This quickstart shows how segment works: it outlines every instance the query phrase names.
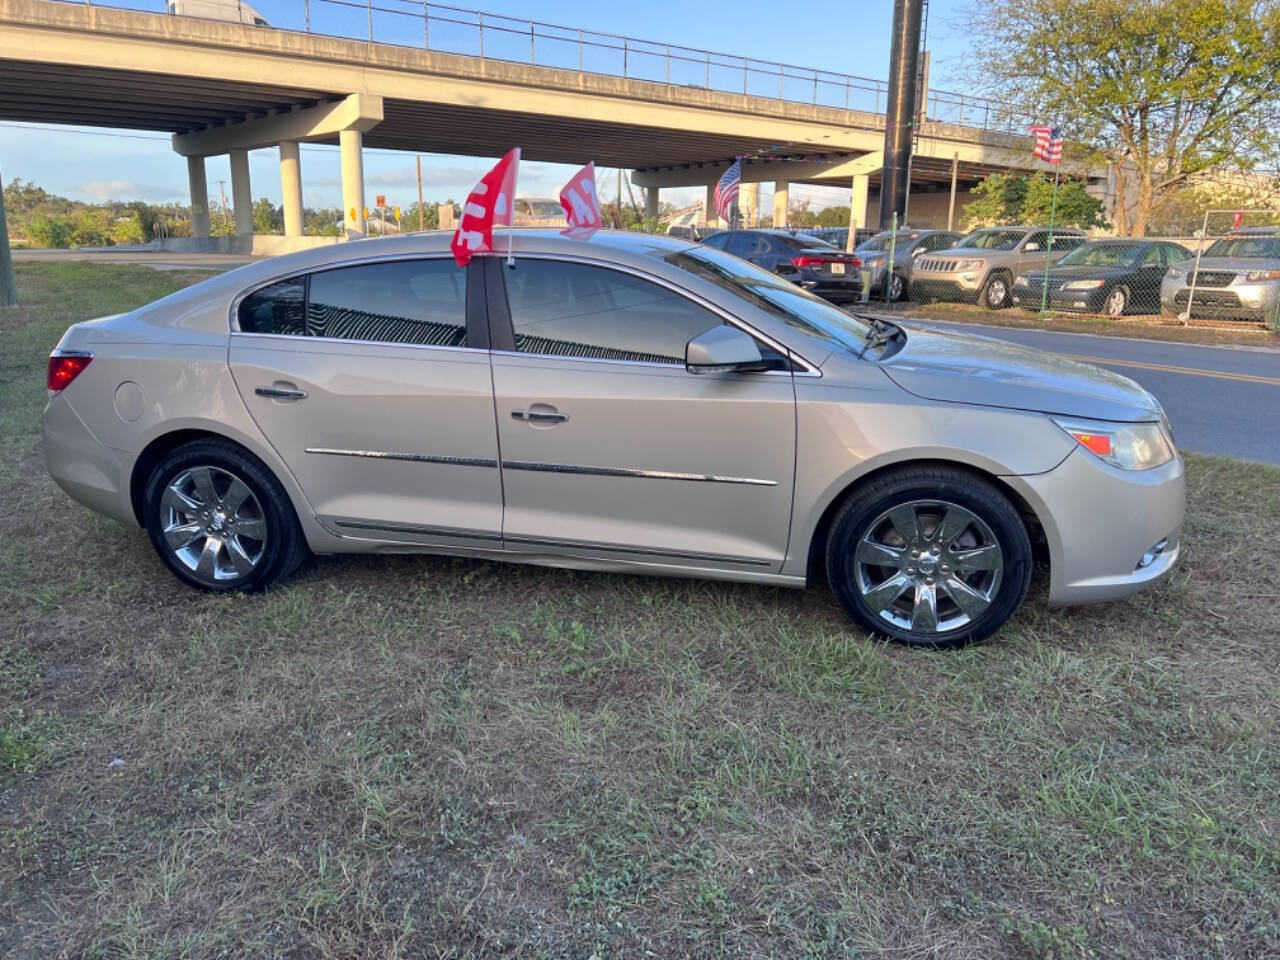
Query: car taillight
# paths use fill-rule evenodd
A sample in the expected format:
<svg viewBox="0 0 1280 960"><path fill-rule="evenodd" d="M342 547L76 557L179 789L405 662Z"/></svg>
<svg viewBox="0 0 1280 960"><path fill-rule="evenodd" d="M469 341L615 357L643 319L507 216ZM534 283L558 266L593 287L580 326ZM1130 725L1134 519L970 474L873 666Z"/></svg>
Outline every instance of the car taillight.
<svg viewBox="0 0 1280 960"><path fill-rule="evenodd" d="M854 258L811 256L802 255L792 258L791 262L796 268L807 267L818 267L830 263L841 263L854 268L861 267L861 260Z"/></svg>
<svg viewBox="0 0 1280 960"><path fill-rule="evenodd" d="M47 379L47 388L52 391L61 391L71 384L90 363L93 355L86 353L55 353L50 355L48 362Z"/></svg>

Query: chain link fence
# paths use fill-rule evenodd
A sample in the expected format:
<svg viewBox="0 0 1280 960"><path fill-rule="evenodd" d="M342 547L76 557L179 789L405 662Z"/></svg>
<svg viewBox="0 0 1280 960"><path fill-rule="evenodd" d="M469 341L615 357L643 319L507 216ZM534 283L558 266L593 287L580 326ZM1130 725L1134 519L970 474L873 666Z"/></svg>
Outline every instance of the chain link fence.
<svg viewBox="0 0 1280 960"><path fill-rule="evenodd" d="M1045 315L1099 317L1120 322L1142 322L1280 330L1280 209L1215 209L1202 210L1194 227L1138 238L1121 238L1098 231L1051 229L1042 224L985 227L965 232L914 226L876 234L856 247L863 279L863 303L854 309L915 310L922 305L971 305L990 311L1012 310Z"/></svg>

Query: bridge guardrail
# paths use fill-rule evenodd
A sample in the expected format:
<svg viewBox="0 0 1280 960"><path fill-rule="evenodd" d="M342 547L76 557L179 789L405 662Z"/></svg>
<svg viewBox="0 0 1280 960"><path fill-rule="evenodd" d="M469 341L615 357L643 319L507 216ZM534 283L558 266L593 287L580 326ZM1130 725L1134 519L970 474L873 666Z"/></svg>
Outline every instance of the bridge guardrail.
<svg viewBox="0 0 1280 960"><path fill-rule="evenodd" d="M417 0L293 0L292 4L274 8L267 28L288 30L593 74L865 112L883 116L888 98L888 81L703 49ZM923 105L924 118L989 131L1024 134L1030 118L1006 104L958 92L929 89ZM84 0L85 4L160 13L169 11L163 0ZM228 3L228 17L252 22L252 5L236 1L234 16Z"/></svg>

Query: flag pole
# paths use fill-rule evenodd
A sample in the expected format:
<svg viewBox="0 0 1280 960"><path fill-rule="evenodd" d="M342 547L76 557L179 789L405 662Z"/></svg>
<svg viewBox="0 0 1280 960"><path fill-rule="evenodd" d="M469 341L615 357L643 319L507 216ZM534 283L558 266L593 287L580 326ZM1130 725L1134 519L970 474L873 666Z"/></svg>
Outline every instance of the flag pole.
<svg viewBox="0 0 1280 960"><path fill-rule="evenodd" d="M508 224L508 253L506 264L508 268L514 268L513 246L514 228L514 203L517 190L519 166L521 154L520 148L516 147L515 170L512 177L512 195L509 200L511 213Z"/></svg>
<svg viewBox="0 0 1280 960"><path fill-rule="evenodd" d="M1051 211L1046 248L1045 269L1042 286L1042 296L1040 316L1042 320L1047 316L1047 293L1051 263L1052 248L1060 174L1060 159L1055 168L1055 173L1051 205Z"/></svg>

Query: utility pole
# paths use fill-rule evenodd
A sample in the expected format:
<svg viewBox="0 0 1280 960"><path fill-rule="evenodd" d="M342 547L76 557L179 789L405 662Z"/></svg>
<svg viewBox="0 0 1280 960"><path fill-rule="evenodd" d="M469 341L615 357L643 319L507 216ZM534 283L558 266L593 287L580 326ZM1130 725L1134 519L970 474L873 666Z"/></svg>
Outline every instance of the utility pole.
<svg viewBox="0 0 1280 960"><path fill-rule="evenodd" d="M417 184L419 215L419 231L423 232L425 228L423 201L421 155L416 156L417 166Z"/></svg>
<svg viewBox="0 0 1280 960"><path fill-rule="evenodd" d="M622 167L617 168L617 190L616 213L616 228L621 229L623 225L622 214L622 201L621 197L622 183Z"/></svg>
<svg viewBox="0 0 1280 960"><path fill-rule="evenodd" d="M906 211L913 143L919 118L918 94L921 33L925 0L895 0L891 44L890 74L884 144L884 157L880 206L880 229L889 229L896 213L900 223Z"/></svg>
<svg viewBox="0 0 1280 960"><path fill-rule="evenodd" d="M220 191L220 199L224 221L224 227L228 226L229 220L227 209L227 202L225 192L226 180L218 180Z"/></svg>
<svg viewBox="0 0 1280 960"><path fill-rule="evenodd" d="M4 201L2 177L0 180L0 307L18 307L15 275L13 271L12 259L7 230Z"/></svg>

